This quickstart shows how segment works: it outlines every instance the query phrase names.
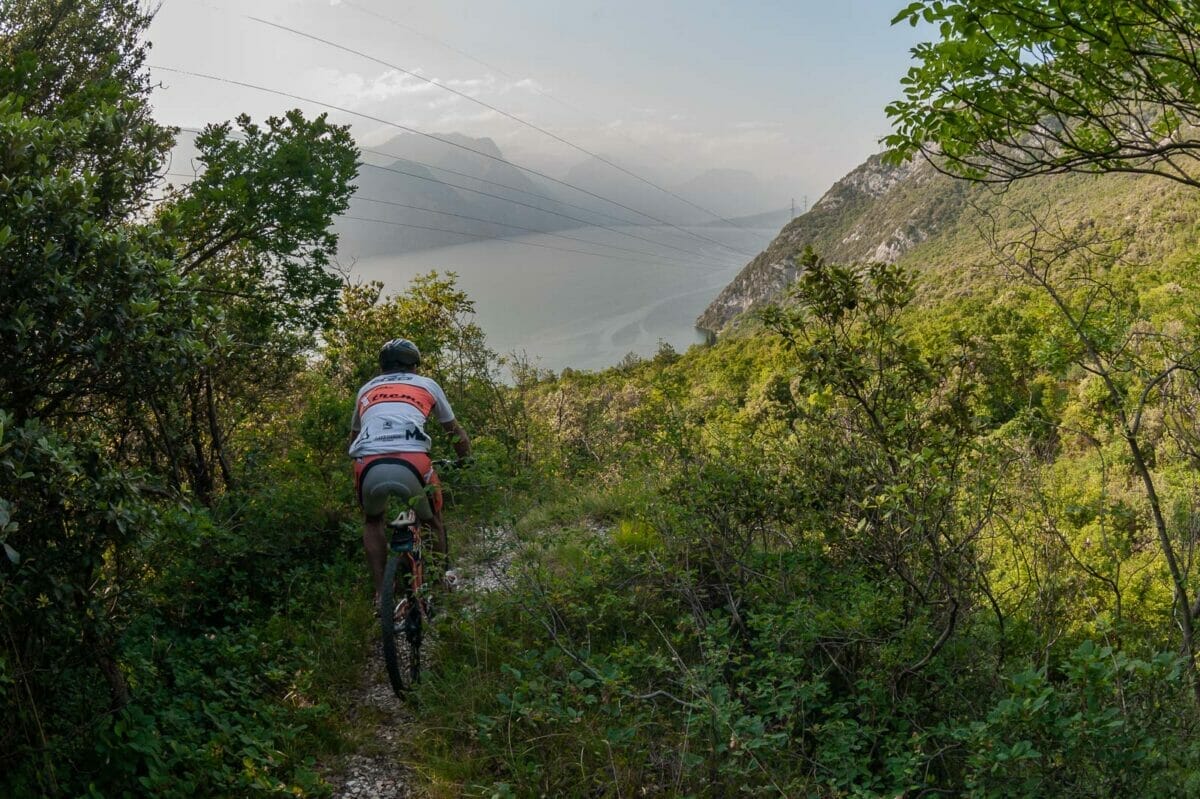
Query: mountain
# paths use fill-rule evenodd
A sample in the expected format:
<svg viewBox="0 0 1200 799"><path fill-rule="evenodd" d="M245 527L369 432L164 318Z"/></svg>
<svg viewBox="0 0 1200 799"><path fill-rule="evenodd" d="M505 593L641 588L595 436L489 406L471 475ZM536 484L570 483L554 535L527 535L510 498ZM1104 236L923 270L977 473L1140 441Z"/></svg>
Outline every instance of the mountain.
<svg viewBox="0 0 1200 799"><path fill-rule="evenodd" d="M941 204L923 201L926 194L954 195L961 192L957 184L916 162L899 167L887 166L877 154L835 183L809 211L788 223L770 245L744 268L699 317L697 324L702 330L717 332L736 316L775 297L797 277L793 257L809 245L825 257L837 261L893 259L908 248L935 232L945 221L932 211ZM934 191L928 191L930 183L939 184Z"/></svg>
<svg viewBox="0 0 1200 799"><path fill-rule="evenodd" d="M717 334L739 316L779 297L798 276L794 258L809 245L824 259L835 262L885 261L902 263L922 273L923 296L933 298L973 291L975 270L991 265L990 253L979 235L980 212L994 214L1003 229L1017 229L1024 213L1053 218L1056 224L1084 223L1104 228L1104 236L1132 243L1138 257L1175 258L1192 246L1196 233L1193 222L1200 207L1196 194L1154 176L1121 175L1044 177L1020 182L1003 190L949 178L921 160L890 167L876 154L841 179L806 213L787 223L766 249L746 265L697 319L698 328Z"/></svg>
<svg viewBox="0 0 1200 799"><path fill-rule="evenodd" d="M645 182L622 172L598 158L588 158L570 168L563 178L565 182L581 187L597 195L618 200L624 205L674 224L689 224L704 220L703 213ZM656 224L651 220L627 209L593 200L610 213L629 220L633 224ZM665 178L651 168L629 167L621 159L611 158L612 162L627 168L654 184L665 187Z"/></svg>
<svg viewBox="0 0 1200 799"><path fill-rule="evenodd" d="M350 212L335 224L341 237L340 254L347 259L405 252L466 242L477 238L518 236L534 231L552 232L589 225L620 225L619 218L633 225L653 225L658 223L629 209L636 209L673 224L726 224L709 214L594 157L580 162L567 171L564 181L601 196L617 199L625 208L531 174L503 161L504 154L493 140L448 133L438 135L444 142L412 134L398 135L378 147L366 148ZM667 180L645 165L633 165L641 176L726 218L779 204L786 192L778 186L772 190L750 172L710 168L671 188ZM763 217L736 223L748 227L779 224L786 219Z"/></svg>
<svg viewBox="0 0 1200 799"><path fill-rule="evenodd" d="M504 237L524 235L532 231L555 231L591 224L607 224L610 220L581 208L563 206L558 200L573 202L560 187L529 174L501 160L505 156L492 140L449 133L438 136L452 145L413 134L397 136L382 145L364 149L364 159L349 213L335 224L341 238L339 250L343 257L351 258L407 252L476 240L480 237Z"/></svg>
<svg viewBox="0 0 1200 799"><path fill-rule="evenodd" d="M684 225L727 224L723 219L714 219L714 214L724 218L756 215L772 207L780 207L789 200L787 181L779 179L766 183L749 171L730 169L707 169L684 180L674 180L657 172L653 167L629 165L630 169L661 188L657 188L620 171L598 159L591 158L573 166L564 177L566 181L600 195L620 200L624 204L673 224ZM640 224L654 224L647 219L629 211L609 206L609 211ZM625 162L613 158L614 162L627 167Z"/></svg>
<svg viewBox="0 0 1200 799"><path fill-rule="evenodd" d="M735 216L720 220L714 220L706 223L705 227L716 227L727 226L731 221L735 226L751 229L776 229L792 220L795 216L789 207L746 216Z"/></svg>
<svg viewBox="0 0 1200 799"><path fill-rule="evenodd" d="M676 186L673 190L681 196L724 217L752 215L772 207L780 207L788 202L788 193L778 187L769 187L754 174L744 170L726 169L709 169Z"/></svg>

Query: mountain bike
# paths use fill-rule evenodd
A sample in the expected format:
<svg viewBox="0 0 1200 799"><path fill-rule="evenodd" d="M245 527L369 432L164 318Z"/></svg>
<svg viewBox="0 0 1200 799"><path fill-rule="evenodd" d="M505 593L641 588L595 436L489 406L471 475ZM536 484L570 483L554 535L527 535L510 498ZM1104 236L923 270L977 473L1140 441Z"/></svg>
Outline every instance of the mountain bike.
<svg viewBox="0 0 1200 799"><path fill-rule="evenodd" d="M379 613L382 635L382 654L390 682L398 698L406 695L421 678L421 648L431 614L431 604L424 581L424 559L422 549L421 526L416 514L411 508L404 508L388 526L389 533L388 556L379 598L380 604ZM440 470L450 471L458 467L458 461L440 460L432 463Z"/></svg>
<svg viewBox="0 0 1200 799"><path fill-rule="evenodd" d="M389 552L380 594L380 616L382 635L382 654L390 682L397 696L402 698L420 678L420 652L428 616L428 603L423 591L424 583L424 563L421 545L421 530L415 511L408 509L396 517L388 526L390 532L388 548Z"/></svg>

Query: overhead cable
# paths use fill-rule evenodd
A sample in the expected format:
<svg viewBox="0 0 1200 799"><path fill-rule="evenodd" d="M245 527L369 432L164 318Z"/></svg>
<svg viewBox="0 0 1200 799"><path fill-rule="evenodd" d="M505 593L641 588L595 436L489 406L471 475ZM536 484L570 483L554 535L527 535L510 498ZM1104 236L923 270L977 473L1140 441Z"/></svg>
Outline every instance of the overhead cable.
<svg viewBox="0 0 1200 799"><path fill-rule="evenodd" d="M475 239L498 242L507 244L574 253L600 258L604 258L665 268L684 268L659 261L645 261L622 256L610 255L525 241L468 233L445 228L404 223L350 215L342 215L342 219L381 224L399 227L453 234Z"/></svg>
<svg viewBox="0 0 1200 799"><path fill-rule="evenodd" d="M645 227L642 223L595 209L591 207L569 202L557 197L531 191L463 172L411 158L366 147L359 143L355 144L361 152L371 154L396 161L402 161L429 169L467 178L482 183L568 207L573 208L626 225ZM199 134L203 129L177 125L178 129ZM377 165L365 164L372 167Z"/></svg>
<svg viewBox="0 0 1200 799"><path fill-rule="evenodd" d="M555 232L505 223L489 219L434 209L417 205L355 195L352 200L362 201L403 208L483 223L539 235L567 240L660 259L682 265L695 265L696 261L684 261L680 259L655 253L567 235Z"/></svg>
<svg viewBox="0 0 1200 799"><path fill-rule="evenodd" d="M496 65L463 50L448 42L395 19L367 8L349 0L340 0L339 5L372 17L413 34L450 51L486 69L497 73L513 81L519 81L517 77ZM583 118L598 124L604 124L588 112L548 91L544 90L530 80L529 90L568 109ZM645 150L644 146L624 136L620 136L635 146Z"/></svg>
<svg viewBox="0 0 1200 799"><path fill-rule="evenodd" d="M543 212L585 225L610 231L622 236L649 243L653 245L678 251L697 258L716 260L715 256L707 255L642 236L610 226L603 225L506 197L427 176L394 168L366 163L365 166L410 177L477 194Z"/></svg>
<svg viewBox="0 0 1200 799"><path fill-rule="evenodd" d="M590 245L654 258L659 260L652 262L607 255L593 252L585 253L599 257L611 257L641 263L653 264L664 263L682 266L704 265L717 270L731 266L730 262L686 260L680 258L567 235L554 232L500 222L494 220L438 210L416 205L355 195L350 199L404 208L458 218L522 231L528 233L541 235L573 241ZM192 179L197 179L200 175L168 171L166 175ZM343 218L384 223L386 220L368 220L343 214ZM509 241L502 237L476 236L481 239ZM442 232L455 233L461 235L476 235L458 231L438 229ZM575 252L584 252L579 250L571 249L564 251ZM619 234L623 231L607 228ZM399 224L388 220L387 224Z"/></svg>
<svg viewBox="0 0 1200 799"><path fill-rule="evenodd" d="M468 192L562 218L589 227L596 227L624 237L680 252L713 265L725 266L730 262L715 255L684 248L665 242L632 233L612 226L562 213L511 198L408 171L363 161L362 166L444 186L461 191ZM470 179L492 184L504 188L595 213L590 209L561 201L548 196L526 191L452 170L444 170ZM442 169L434 165L360 147L362 151L434 169ZM197 128L179 127L181 131L200 132ZM614 216L617 221L627 224L634 224ZM655 253L645 253L657 257L670 257ZM542 233L550 231L532 231Z"/></svg>
<svg viewBox="0 0 1200 799"><path fill-rule="evenodd" d="M506 110L413 71L399 66L364 52L283 24L246 14L247 19L294 34L361 57L419 80L460 97L547 136L685 204L733 227L741 227L734 222L604 157Z"/></svg>
<svg viewBox="0 0 1200 799"><path fill-rule="evenodd" d="M632 212L663 225L680 231L689 236L706 241L745 257L754 257L722 242L692 231L620 202L554 177L540 171L470 147L438 135L429 133L392 121L300 95L239 80L160 65L148 65L152 69L243 87L323 107L400 129L497 162L505 164Z"/></svg>

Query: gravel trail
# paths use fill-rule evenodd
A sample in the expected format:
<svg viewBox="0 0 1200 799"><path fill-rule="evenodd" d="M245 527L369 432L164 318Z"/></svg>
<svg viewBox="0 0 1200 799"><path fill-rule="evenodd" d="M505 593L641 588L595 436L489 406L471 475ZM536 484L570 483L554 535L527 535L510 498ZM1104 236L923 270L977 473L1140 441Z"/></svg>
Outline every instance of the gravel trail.
<svg viewBox="0 0 1200 799"><path fill-rule="evenodd" d="M394 696L378 655L368 659L362 684L355 696L356 721L375 725L367 744L358 752L342 761L340 773L326 777L333 787L335 799L406 799L424 796L417 788L413 773L402 761L402 732L413 722L409 707Z"/></svg>
<svg viewBox="0 0 1200 799"><path fill-rule="evenodd" d="M344 758L335 771L324 776L333 789L333 799L419 799L426 796L412 770L403 761L404 736L413 723L412 711L408 704L396 698L388 681L375 640L353 702L354 712L352 722L373 728L365 737L367 743L357 752ZM459 568L460 576L459 590L473 596L499 589L504 583L514 555L515 541L510 530L497 527L480 530L477 544L465 556Z"/></svg>

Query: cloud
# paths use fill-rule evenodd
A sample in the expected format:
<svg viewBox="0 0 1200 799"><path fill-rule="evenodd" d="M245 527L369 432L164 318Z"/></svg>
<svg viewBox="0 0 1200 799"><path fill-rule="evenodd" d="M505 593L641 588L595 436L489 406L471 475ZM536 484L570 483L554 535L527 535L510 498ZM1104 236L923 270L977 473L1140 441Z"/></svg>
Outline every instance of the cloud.
<svg viewBox="0 0 1200 799"><path fill-rule="evenodd" d="M530 78L524 78L507 84L502 91L506 93L510 91L521 91L536 94L542 94L546 93L544 87L535 80Z"/></svg>
<svg viewBox="0 0 1200 799"><path fill-rule="evenodd" d="M413 74L391 69L372 76L326 67L317 67L309 70L306 82L310 85L319 87L323 95L338 103L358 110L379 106L397 98L405 98L410 101L422 100L422 107L435 111L454 106L471 98L484 100L490 96L503 95L512 92L538 92L541 88L531 78L503 82L491 74L465 78L450 78L440 79L425 75L421 69L412 69Z"/></svg>
<svg viewBox="0 0 1200 799"><path fill-rule="evenodd" d="M783 128L783 123L775 121L743 121L735 124L733 127L738 130L754 131L755 130L771 130Z"/></svg>

